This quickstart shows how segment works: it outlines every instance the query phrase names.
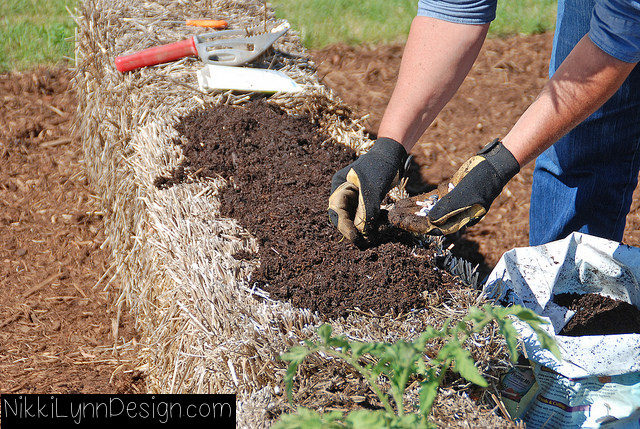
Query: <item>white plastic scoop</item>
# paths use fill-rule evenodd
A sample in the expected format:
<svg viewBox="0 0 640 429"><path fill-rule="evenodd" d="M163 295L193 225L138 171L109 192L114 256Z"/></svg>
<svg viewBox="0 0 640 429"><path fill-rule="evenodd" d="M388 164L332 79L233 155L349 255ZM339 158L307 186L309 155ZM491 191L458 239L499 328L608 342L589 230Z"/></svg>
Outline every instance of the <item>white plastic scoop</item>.
<svg viewBox="0 0 640 429"><path fill-rule="evenodd" d="M270 93L279 92L294 93L302 90L302 86L298 85L294 80L281 71L265 69L215 65L208 64L197 72L197 76L200 89L204 91L219 90L233 90L255 92L263 92Z"/></svg>

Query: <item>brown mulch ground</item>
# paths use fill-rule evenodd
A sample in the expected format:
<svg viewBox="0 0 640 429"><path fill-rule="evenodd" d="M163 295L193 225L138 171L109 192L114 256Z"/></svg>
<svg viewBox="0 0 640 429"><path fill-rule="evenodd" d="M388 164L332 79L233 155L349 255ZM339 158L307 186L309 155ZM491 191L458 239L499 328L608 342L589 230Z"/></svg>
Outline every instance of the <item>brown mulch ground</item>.
<svg viewBox="0 0 640 429"><path fill-rule="evenodd" d="M435 185L449 178L465 160L494 138L504 136L520 115L534 99L546 80L552 41L552 33L487 40L476 63L458 93L443 110L413 150L421 166L422 177L428 184ZM395 83L403 49L401 45L376 47L357 47L337 46L313 52L312 55L326 84L334 90L361 115L370 114L367 126L372 132L376 132ZM487 216L477 225L469 229L461 243L459 251L469 259L479 263L484 257L489 266L493 266L504 252L514 247L528 246L528 216L533 164L529 164L508 184L501 196L495 201ZM635 246L640 245L640 190L636 190L625 233L625 243Z"/></svg>
<svg viewBox="0 0 640 429"><path fill-rule="evenodd" d="M110 279L108 251L100 248L104 241L102 218L96 198L90 190L83 171L81 142L71 137L70 126L76 111L76 102L69 83L70 73L62 69L40 69L31 72L0 74L0 217L0 393L136 393L145 391L143 376L133 368L131 351L114 352L113 347L129 342L135 337L132 318L107 305L108 297L102 289ZM104 280L94 288L105 272Z"/></svg>
<svg viewBox="0 0 640 429"><path fill-rule="evenodd" d="M220 174L231 182L221 196L223 216L235 219L258 239L259 249L257 257L261 263L252 274L252 280L259 287L268 291L272 298L290 301L295 307L308 308L329 317L347 316L348 312L358 309L383 315L389 312L395 315L426 306L425 294L432 296L447 296L447 291L461 286L449 274L436 268L433 249L419 248L411 235L389 227L381 229L374 242L361 249L345 241L335 227L329 223L327 213L327 195L332 174L356 158L352 150L327 140L307 119L288 116L278 108L259 100L241 107L223 106L197 112L184 118L176 128L187 139L183 149L186 160L173 179L160 179L155 182L161 187L185 177L183 169L205 177ZM430 298L429 304L439 304Z"/></svg>

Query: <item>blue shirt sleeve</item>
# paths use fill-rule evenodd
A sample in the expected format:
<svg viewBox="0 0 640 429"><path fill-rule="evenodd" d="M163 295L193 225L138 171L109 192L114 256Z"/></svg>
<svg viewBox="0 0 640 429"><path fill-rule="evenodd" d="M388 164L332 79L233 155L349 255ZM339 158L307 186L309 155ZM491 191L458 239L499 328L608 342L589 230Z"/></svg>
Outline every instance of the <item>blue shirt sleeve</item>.
<svg viewBox="0 0 640 429"><path fill-rule="evenodd" d="M455 23L472 24L483 24L488 23L495 19L497 0L419 0L418 5L418 16L424 16L436 18Z"/></svg>
<svg viewBox="0 0 640 429"><path fill-rule="evenodd" d="M631 63L640 62L640 2L636 0L597 0L591 18L589 36L593 43L605 52L619 60Z"/></svg>

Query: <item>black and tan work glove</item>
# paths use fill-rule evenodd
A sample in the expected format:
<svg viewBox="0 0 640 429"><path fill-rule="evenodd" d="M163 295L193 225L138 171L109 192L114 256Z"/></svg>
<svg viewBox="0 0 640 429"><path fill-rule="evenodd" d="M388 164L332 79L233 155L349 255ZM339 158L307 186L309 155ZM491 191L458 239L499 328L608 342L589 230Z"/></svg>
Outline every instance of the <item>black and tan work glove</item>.
<svg viewBox="0 0 640 429"><path fill-rule="evenodd" d="M437 191L420 195L398 202L389 214L389 220L393 225L411 232L420 234L447 235L457 232L463 227L474 225L484 217L495 198L499 195L506 184L520 169L518 162L511 153L497 138L463 164L455 174L449 183L439 187Z"/></svg>
<svg viewBox="0 0 640 429"><path fill-rule="evenodd" d="M516 175L520 169L519 163L507 148L497 139L486 146L473 157L463 164L453 177L451 182L455 187L440 199L428 214L429 221L434 228L431 233L446 235L456 232L466 226L472 226L482 219L489 209L492 203L512 177Z"/></svg>
<svg viewBox="0 0 640 429"><path fill-rule="evenodd" d="M391 188L396 185L402 175L407 156L407 152L401 144L389 138L379 138L367 153L362 155L351 164L337 172L333 177L331 183L331 192L328 209L330 220L349 241L356 241L362 236L366 238L377 228L377 223L381 202Z"/></svg>

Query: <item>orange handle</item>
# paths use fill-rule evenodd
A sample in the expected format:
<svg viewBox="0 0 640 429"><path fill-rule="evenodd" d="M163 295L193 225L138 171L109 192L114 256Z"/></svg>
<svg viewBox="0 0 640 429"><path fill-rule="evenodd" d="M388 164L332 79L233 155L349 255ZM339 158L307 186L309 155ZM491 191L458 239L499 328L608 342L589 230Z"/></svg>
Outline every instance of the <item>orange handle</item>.
<svg viewBox="0 0 640 429"><path fill-rule="evenodd" d="M227 21L222 20L204 19L188 19L184 24L191 26L203 27L207 28L222 29L227 28L228 24Z"/></svg>
<svg viewBox="0 0 640 429"><path fill-rule="evenodd" d="M149 48L130 55L118 56L115 60L116 69L122 73L147 66L170 62L188 56L197 55L197 51L195 43L195 38L192 37L181 41L159 46Z"/></svg>

